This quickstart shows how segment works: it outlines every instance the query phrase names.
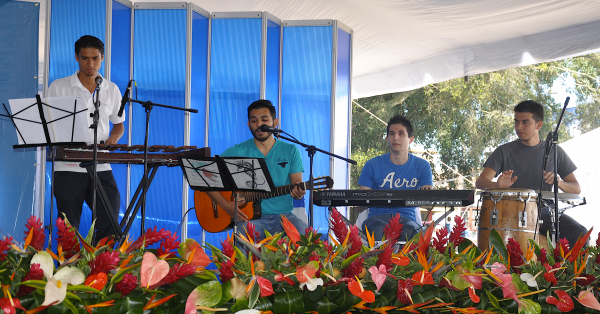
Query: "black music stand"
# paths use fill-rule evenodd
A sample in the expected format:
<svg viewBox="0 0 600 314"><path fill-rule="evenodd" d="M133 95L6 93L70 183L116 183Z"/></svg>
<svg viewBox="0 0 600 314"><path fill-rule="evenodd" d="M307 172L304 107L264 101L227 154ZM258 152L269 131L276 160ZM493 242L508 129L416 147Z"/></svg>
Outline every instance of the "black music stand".
<svg viewBox="0 0 600 314"><path fill-rule="evenodd" d="M215 157L200 158L178 157L180 165L189 184L192 189L205 192L212 191L230 191L233 193L236 212L232 219L233 229L234 235L237 234L237 211L238 191L243 192L272 192L276 189L267 167L265 160L261 158L237 157L221 157L215 154Z"/></svg>
<svg viewBox="0 0 600 314"><path fill-rule="evenodd" d="M47 97L44 103L38 93L35 98L17 99L9 99L10 111L3 102L4 109L7 114L0 114L2 116L10 118L17 132L19 144L12 147L14 148L43 147L48 146L53 151L55 146L66 145L84 145L90 141L88 129L87 112L87 106L80 97ZM52 234L53 197L54 187L54 154L52 154L52 169L50 207L50 223L44 227ZM51 235L48 246L51 250Z"/></svg>

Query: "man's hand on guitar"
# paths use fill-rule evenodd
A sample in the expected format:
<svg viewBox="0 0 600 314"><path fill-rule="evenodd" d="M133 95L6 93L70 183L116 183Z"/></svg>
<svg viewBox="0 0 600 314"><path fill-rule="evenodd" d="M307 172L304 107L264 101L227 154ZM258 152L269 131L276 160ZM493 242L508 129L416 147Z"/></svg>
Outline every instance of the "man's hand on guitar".
<svg viewBox="0 0 600 314"><path fill-rule="evenodd" d="M234 217L235 211L235 205L233 201L226 201L221 207L230 215L228 216ZM247 215L242 211L238 209L237 214L237 220L240 221L247 221L248 219ZM239 203L238 203L238 205L243 205Z"/></svg>
<svg viewBox="0 0 600 314"><path fill-rule="evenodd" d="M306 191L300 186L304 184L302 183L299 184L297 184L291 192L291 196L295 199L300 199L305 196Z"/></svg>

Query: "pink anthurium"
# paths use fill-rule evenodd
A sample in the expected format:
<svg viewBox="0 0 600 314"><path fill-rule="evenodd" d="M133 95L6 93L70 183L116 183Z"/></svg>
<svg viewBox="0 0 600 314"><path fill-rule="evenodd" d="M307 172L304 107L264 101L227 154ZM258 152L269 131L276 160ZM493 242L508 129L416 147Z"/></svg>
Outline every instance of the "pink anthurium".
<svg viewBox="0 0 600 314"><path fill-rule="evenodd" d="M141 287L146 287L152 286L158 283L168 274L169 270L169 266L167 262L163 260L157 260L157 258L154 254L150 252L146 252L143 256L140 273L141 275Z"/></svg>
<svg viewBox="0 0 600 314"><path fill-rule="evenodd" d="M210 259L204 251L198 242L193 239L188 238L186 241L181 243L178 249L178 252L181 257L187 260L191 264L198 267L207 267L210 263ZM193 257L191 255L193 251Z"/></svg>
<svg viewBox="0 0 600 314"><path fill-rule="evenodd" d="M196 304L199 297L199 291L195 288L190 294L187 299L185 308L184 313L185 314L197 314Z"/></svg>
<svg viewBox="0 0 600 314"><path fill-rule="evenodd" d="M512 282L512 276L508 274L504 274L497 276L502 282L503 283L499 283L499 284L502 289L504 298L511 298L518 302L518 299L516 295L517 290L513 283Z"/></svg>
<svg viewBox="0 0 600 314"><path fill-rule="evenodd" d="M305 266L297 267L296 272L296 276L299 282L303 283L307 281L311 278L313 278L318 269L318 262L316 261L312 261L308 263Z"/></svg>
<svg viewBox="0 0 600 314"><path fill-rule="evenodd" d="M591 286L589 290L587 290L581 291L576 299L577 301L586 307L598 310L600 310L600 304L598 300L594 295L593 291L592 293L592 289Z"/></svg>
<svg viewBox="0 0 600 314"><path fill-rule="evenodd" d="M377 290L375 291L379 291L385 281L386 277L387 276L394 277L392 278L396 279L396 277L388 273L385 265L381 264L378 269L376 266L372 266L368 269L371 274L372 281L376 284Z"/></svg>

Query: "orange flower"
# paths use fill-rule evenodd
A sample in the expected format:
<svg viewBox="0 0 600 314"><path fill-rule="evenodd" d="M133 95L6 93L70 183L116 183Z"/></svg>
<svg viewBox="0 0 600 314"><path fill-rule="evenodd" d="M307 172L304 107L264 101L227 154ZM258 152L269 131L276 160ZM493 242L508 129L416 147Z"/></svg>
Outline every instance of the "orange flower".
<svg viewBox="0 0 600 314"><path fill-rule="evenodd" d="M353 279L352 281L348 282L348 288L351 293L364 301L368 303L371 303L375 301L375 296L373 292L371 291L365 290L360 282L357 277L356 281Z"/></svg>
<svg viewBox="0 0 600 314"><path fill-rule="evenodd" d="M106 307L113 306L115 301L116 300L111 300L109 301L103 302L101 303L89 305L85 305L84 307L88 313L92 314L92 308Z"/></svg>

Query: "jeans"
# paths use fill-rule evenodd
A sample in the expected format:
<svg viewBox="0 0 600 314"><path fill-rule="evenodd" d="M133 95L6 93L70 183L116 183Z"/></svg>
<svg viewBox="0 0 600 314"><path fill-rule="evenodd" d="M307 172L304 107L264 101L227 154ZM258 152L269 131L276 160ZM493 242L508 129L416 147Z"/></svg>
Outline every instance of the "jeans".
<svg viewBox="0 0 600 314"><path fill-rule="evenodd" d="M569 242L570 249L574 247L573 246L576 242L578 238L584 235L588 230L568 215L562 214L560 217L559 224L560 238L566 238ZM542 207L542 213L541 218L543 222L542 226L540 227L539 234L545 236L547 235L547 231L551 229L552 225L552 222L550 218L549 210L554 210L553 203L550 208L546 207ZM586 243L586 248L589 244L589 239Z"/></svg>
<svg viewBox="0 0 600 314"><path fill-rule="evenodd" d="M265 229L272 235L280 232L284 232L281 221L281 215L283 215L292 223L299 233L301 235L305 235L305 231L308 227L306 223L301 219L294 215L290 212L291 213L279 214L274 214L262 215L260 219L253 220L247 221L255 225L255 230L259 232L261 240L265 238ZM237 224L238 232L239 232L245 235L246 229L246 222L241 222Z"/></svg>
<svg viewBox="0 0 600 314"><path fill-rule="evenodd" d="M379 241L384 237L384 229L386 226L394 216L390 214L385 214L381 215L377 215L367 218L362 225L362 229L365 233L367 227L370 234L374 232L376 242ZM410 240L424 228L420 225L414 220L406 217L400 217L400 224L403 224L402 232L400 236L399 240L404 241Z"/></svg>

